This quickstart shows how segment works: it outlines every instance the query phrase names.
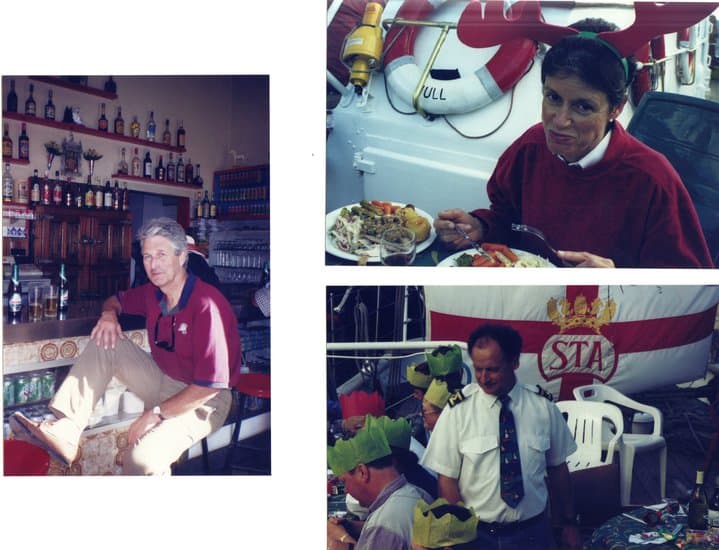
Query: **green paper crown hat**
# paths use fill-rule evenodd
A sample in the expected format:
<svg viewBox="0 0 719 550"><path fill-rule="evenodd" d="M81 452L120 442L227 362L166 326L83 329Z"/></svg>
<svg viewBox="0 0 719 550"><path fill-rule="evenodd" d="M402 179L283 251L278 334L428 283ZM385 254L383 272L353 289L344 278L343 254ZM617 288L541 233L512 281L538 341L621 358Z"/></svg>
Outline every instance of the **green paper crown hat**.
<svg viewBox="0 0 719 550"><path fill-rule="evenodd" d="M375 427L381 429L384 433L390 446L409 450L411 438L411 427L409 422L404 418L392 419L386 416L376 417L367 414L364 427L371 428Z"/></svg>
<svg viewBox="0 0 719 550"><path fill-rule="evenodd" d="M432 374L426 374L421 372L417 370L418 365L411 364L407 368L406 377L407 381L411 386L422 389L426 389L430 384L433 378Z"/></svg>
<svg viewBox="0 0 719 550"><path fill-rule="evenodd" d="M425 393L424 398L426 400L430 403L441 409L445 407L450 397L450 393L446 382L436 379L434 379Z"/></svg>
<svg viewBox="0 0 719 550"><path fill-rule="evenodd" d="M461 348L456 344L449 346L441 346L430 352L425 354L429 368L429 370L433 377L444 376L454 372L460 371L462 367L462 355Z"/></svg>
<svg viewBox="0 0 719 550"><path fill-rule="evenodd" d="M412 542L427 548L440 548L470 542L476 538L477 523L479 519L470 508L465 507L461 501L454 505L449 504L447 500L440 498L429 504L425 503L422 499L418 500L414 510L414 518Z"/></svg>
<svg viewBox="0 0 719 550"><path fill-rule="evenodd" d="M383 457L391 455L391 450L386 436L383 430L376 426L374 427L365 427L360 430L350 440L338 440L334 446L327 446L327 458L328 464L335 476L339 476L356 468L359 463L366 464Z"/></svg>

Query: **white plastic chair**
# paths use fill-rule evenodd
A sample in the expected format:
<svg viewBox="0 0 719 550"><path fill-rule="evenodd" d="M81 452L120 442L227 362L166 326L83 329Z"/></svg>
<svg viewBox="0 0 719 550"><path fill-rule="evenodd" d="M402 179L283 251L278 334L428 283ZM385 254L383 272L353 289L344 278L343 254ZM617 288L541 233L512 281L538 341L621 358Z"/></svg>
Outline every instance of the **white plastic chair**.
<svg viewBox="0 0 719 550"><path fill-rule="evenodd" d="M621 502L622 506L630 505L634 460L636 453L659 451L660 483L660 495L663 499L666 495L667 448L662 429L663 420L661 411L655 407L638 402L626 396L617 390L604 384L594 384L577 387L572 391L576 400L587 402L599 402L612 403L634 411L651 415L653 419L653 430L651 434L624 432L619 446L620 460Z"/></svg>
<svg viewBox="0 0 719 550"><path fill-rule="evenodd" d="M622 437L624 421L621 410L615 406L605 403L598 403L574 401L559 401L555 404L566 417L567 423L577 445L577 450L567 458L567 464L570 472L583 469L606 465L613 463L614 452ZM612 437L608 441L604 452L602 433L603 425L607 420L614 425Z"/></svg>

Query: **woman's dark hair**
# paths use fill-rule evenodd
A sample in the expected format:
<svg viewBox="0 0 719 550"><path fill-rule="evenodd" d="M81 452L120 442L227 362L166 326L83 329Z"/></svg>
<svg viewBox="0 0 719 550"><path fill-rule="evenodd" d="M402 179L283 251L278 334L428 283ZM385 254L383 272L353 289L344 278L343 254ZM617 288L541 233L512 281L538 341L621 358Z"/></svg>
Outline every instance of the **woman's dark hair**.
<svg viewBox="0 0 719 550"><path fill-rule="evenodd" d="M621 105L627 96L627 92L636 72L636 59L632 56L627 57L627 74L625 74L625 68L617 54L604 42L595 38L577 35L572 35L562 39L547 52L541 67L541 81L543 85L547 76L576 76L593 88L605 92L611 108ZM577 30L595 33L618 30L617 26L599 18L587 18L570 26Z"/></svg>
<svg viewBox="0 0 719 550"><path fill-rule="evenodd" d="M514 329L507 325L488 323L480 326L471 333L468 339L468 343L467 348L470 355L476 343L480 340L493 340L497 343L501 351L506 362L511 365L518 361L522 346L522 340L520 334Z"/></svg>

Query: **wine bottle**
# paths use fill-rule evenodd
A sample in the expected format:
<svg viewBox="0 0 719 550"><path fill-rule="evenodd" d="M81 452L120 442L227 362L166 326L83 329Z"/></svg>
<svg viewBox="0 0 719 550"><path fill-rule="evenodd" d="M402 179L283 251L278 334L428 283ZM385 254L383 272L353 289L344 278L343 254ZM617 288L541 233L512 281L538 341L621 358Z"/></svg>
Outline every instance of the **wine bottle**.
<svg viewBox="0 0 719 550"><path fill-rule="evenodd" d="M110 181L108 178L105 185L103 199L103 206L105 210L111 210L113 207L113 194Z"/></svg>
<svg viewBox="0 0 719 550"><path fill-rule="evenodd" d="M196 164L195 175L193 182L193 184L199 187L201 187L205 184L200 174L200 164Z"/></svg>
<svg viewBox="0 0 719 550"><path fill-rule="evenodd" d="M177 147L180 148L184 148L185 146L185 140L186 132L183 126L183 121L179 121L179 126L177 130Z"/></svg>
<svg viewBox="0 0 719 550"><path fill-rule="evenodd" d="M84 199L83 203L85 208L94 208L95 196L92 186L91 176L88 175L87 181L84 192Z"/></svg>
<svg viewBox="0 0 719 550"><path fill-rule="evenodd" d="M140 177L142 173L142 164L138 154L138 149L136 146L134 150L134 155L131 162L131 175L136 177Z"/></svg>
<svg viewBox="0 0 719 550"><path fill-rule="evenodd" d="M163 135L162 142L170 147L171 143L171 133L169 127L169 119L166 119L165 124L165 131L164 129Z"/></svg>
<svg viewBox="0 0 719 550"><path fill-rule="evenodd" d="M199 191L197 193L197 197L195 205L196 214L196 218L199 219L203 217L202 197L202 193L203 192Z"/></svg>
<svg viewBox="0 0 719 550"><path fill-rule="evenodd" d="M13 264L12 274L8 286L7 296L8 304L8 321L15 324L21 320L22 312L22 286L20 281L19 268L18 264Z"/></svg>
<svg viewBox="0 0 719 550"><path fill-rule="evenodd" d="M64 196L64 205L68 208L73 207L74 203L74 185L70 177L68 177L65 185Z"/></svg>
<svg viewBox="0 0 719 550"><path fill-rule="evenodd" d="M126 152L125 147L121 148L121 161L119 162L118 169L118 174L128 174L129 172L128 164L126 160Z"/></svg>
<svg viewBox="0 0 719 550"><path fill-rule="evenodd" d="M703 484L703 480L704 472L699 469L696 473L696 483L689 500L688 507L687 524L690 529L705 530L707 526L708 503L706 493Z"/></svg>
<svg viewBox="0 0 719 550"><path fill-rule="evenodd" d="M26 132L26 123L22 123L21 128L21 134L18 139L18 158L21 160L29 160L29 138Z"/></svg>
<svg viewBox="0 0 719 550"><path fill-rule="evenodd" d="M124 211L128 211L129 209L129 193L127 188L127 184L125 181L122 193L122 201L121 199L122 206L122 210Z"/></svg>
<svg viewBox="0 0 719 550"><path fill-rule="evenodd" d="M47 206L51 204L52 194L51 185L50 187L50 182L47 176L43 178L43 183L41 193L41 198L42 204Z"/></svg>
<svg viewBox="0 0 719 550"><path fill-rule="evenodd" d="M217 216L217 206L214 198L214 194L213 192L210 202L210 215L209 217L214 220Z"/></svg>
<svg viewBox="0 0 719 550"><path fill-rule="evenodd" d="M13 150L13 142L9 135L9 130L8 123L5 123L4 126L2 148L2 154L3 158L12 158Z"/></svg>
<svg viewBox="0 0 719 550"><path fill-rule="evenodd" d="M124 120L122 117L121 108L122 107L118 106L117 111L117 115L114 121L114 134L124 135Z"/></svg>
<svg viewBox="0 0 719 550"><path fill-rule="evenodd" d="M34 86L33 84L29 84L29 95L25 103L25 115L30 116L36 116L36 103L33 96Z"/></svg>
<svg viewBox="0 0 719 550"><path fill-rule="evenodd" d="M83 208L84 204L84 196L81 184L78 183L73 189L74 195L74 204L76 208Z"/></svg>
<svg viewBox="0 0 719 550"><path fill-rule="evenodd" d="M156 134L156 126L154 118L154 113L155 112L151 111L146 130L146 139L154 143Z"/></svg>
<svg viewBox="0 0 719 550"><path fill-rule="evenodd" d="M146 154L143 163L143 178L152 178L152 160L150 156L150 152L146 150Z"/></svg>
<svg viewBox="0 0 719 550"><path fill-rule="evenodd" d="M141 127L136 115L135 115L130 125L130 127L131 137L135 138L139 138L140 136Z"/></svg>
<svg viewBox="0 0 719 550"><path fill-rule="evenodd" d="M174 182L176 174L176 166L173 159L173 153L170 151L168 163L166 169L166 182Z"/></svg>
<svg viewBox="0 0 719 550"><path fill-rule="evenodd" d="M45 119L51 120L55 120L55 112L56 114L55 106L52 99L53 93L51 89L48 92L48 100L45 106L44 111L44 115Z"/></svg>
<svg viewBox="0 0 719 550"><path fill-rule="evenodd" d="M69 305L69 283L66 271L65 263L61 263L58 278L58 287L59 291L58 296L58 312L67 312Z"/></svg>
<svg viewBox="0 0 719 550"><path fill-rule="evenodd" d="M115 180L113 193L112 198L112 202L113 200L112 206L113 210L118 211L121 209L121 191L119 187L119 184L117 180Z"/></svg>
<svg viewBox="0 0 719 550"><path fill-rule="evenodd" d="M185 183L185 166L182 159L182 155L180 153L178 160L176 168L176 175L175 179L177 183Z"/></svg>
<svg viewBox="0 0 719 550"><path fill-rule="evenodd" d="M10 89L8 93L7 98L6 108L7 112L11 112L16 113L18 105L18 98L15 89L15 80L11 78L10 83Z"/></svg>
<svg viewBox="0 0 719 550"><path fill-rule="evenodd" d="M100 131L107 132L108 130L108 121L106 117L105 110L105 103L101 103L101 114L99 119L98 120L98 130Z"/></svg>
<svg viewBox="0 0 719 550"><path fill-rule="evenodd" d="M55 180L52 192L52 201L53 205L58 206L62 206L63 197L63 193L62 184L59 178Z"/></svg>
<svg viewBox="0 0 719 550"><path fill-rule="evenodd" d="M100 178L96 176L96 185L94 189L95 193L95 201L94 205L96 209L102 209L104 204L104 193Z"/></svg>
<svg viewBox="0 0 719 550"><path fill-rule="evenodd" d="M192 184L194 180L194 168L192 164L192 162L190 158L189 157L186 165L185 168L185 182L188 184Z"/></svg>
<svg viewBox="0 0 719 550"><path fill-rule="evenodd" d="M205 190L204 195L202 199L202 216L200 217L207 219L210 217L210 203L207 190Z"/></svg>
<svg viewBox="0 0 719 550"><path fill-rule="evenodd" d="M14 181L12 175L10 171L10 164L5 162L3 173L3 202L8 203L12 202L14 197Z"/></svg>
<svg viewBox="0 0 719 550"><path fill-rule="evenodd" d="M33 175L31 181L31 186L30 201L32 206L39 204L40 200L40 185L38 173L38 169L34 169Z"/></svg>
<svg viewBox="0 0 719 550"><path fill-rule="evenodd" d="M165 179L165 167L164 169L162 154L161 156L160 154L158 163L155 170L155 178L159 181L164 181Z"/></svg>

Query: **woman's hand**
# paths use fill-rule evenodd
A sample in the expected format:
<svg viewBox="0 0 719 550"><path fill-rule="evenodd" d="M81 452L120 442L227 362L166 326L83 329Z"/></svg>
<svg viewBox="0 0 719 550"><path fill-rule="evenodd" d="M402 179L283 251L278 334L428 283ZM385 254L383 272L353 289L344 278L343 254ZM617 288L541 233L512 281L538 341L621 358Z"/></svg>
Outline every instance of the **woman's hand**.
<svg viewBox="0 0 719 550"><path fill-rule="evenodd" d="M458 225L475 241L479 241L483 240L483 235L482 226L479 220L461 209L449 209L438 213L434 220L434 227L438 236L443 243L448 246L455 249L463 249L472 246L460 233L456 231L455 226Z"/></svg>
<svg viewBox="0 0 719 550"><path fill-rule="evenodd" d="M560 259L564 260L571 263L576 267L588 267L611 268L615 267L613 260L609 258L605 258L597 255L586 252L568 251L558 251L557 253Z"/></svg>

